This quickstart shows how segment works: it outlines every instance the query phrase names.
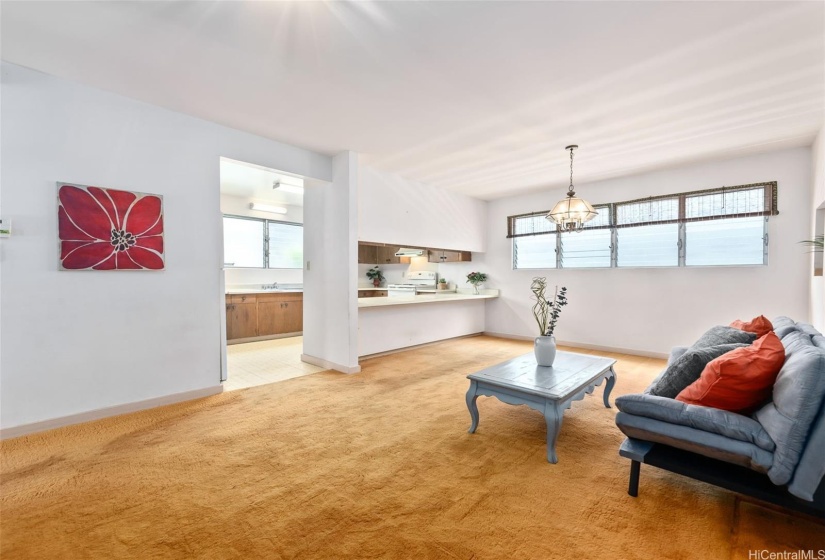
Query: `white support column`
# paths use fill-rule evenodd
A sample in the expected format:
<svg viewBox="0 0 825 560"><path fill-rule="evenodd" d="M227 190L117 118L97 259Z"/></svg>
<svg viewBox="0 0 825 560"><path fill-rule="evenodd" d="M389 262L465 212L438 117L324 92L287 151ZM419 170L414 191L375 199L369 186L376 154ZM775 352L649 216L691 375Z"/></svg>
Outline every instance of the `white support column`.
<svg viewBox="0 0 825 560"><path fill-rule="evenodd" d="M357 288L357 229L358 225L357 204L357 154L348 150L333 157L333 183L308 186L305 191L304 208L304 349L302 360L347 373L359 372L357 343L358 325Z"/></svg>

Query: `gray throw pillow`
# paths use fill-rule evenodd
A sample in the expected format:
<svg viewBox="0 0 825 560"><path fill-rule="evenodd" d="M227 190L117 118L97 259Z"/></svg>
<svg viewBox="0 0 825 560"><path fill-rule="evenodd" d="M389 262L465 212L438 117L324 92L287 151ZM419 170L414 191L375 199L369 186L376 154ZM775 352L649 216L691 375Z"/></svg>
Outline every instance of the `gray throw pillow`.
<svg viewBox="0 0 825 560"><path fill-rule="evenodd" d="M728 344L744 344L748 345L754 342L757 338L756 334L744 331L736 328L724 326L715 326L710 329L701 336L690 348L704 348Z"/></svg>
<svg viewBox="0 0 825 560"><path fill-rule="evenodd" d="M661 375L653 383L646 392L652 395L670 398L675 398L680 392L699 378L706 365L714 359L737 348L750 346L747 344L723 344L709 347L691 347L682 355L671 363Z"/></svg>

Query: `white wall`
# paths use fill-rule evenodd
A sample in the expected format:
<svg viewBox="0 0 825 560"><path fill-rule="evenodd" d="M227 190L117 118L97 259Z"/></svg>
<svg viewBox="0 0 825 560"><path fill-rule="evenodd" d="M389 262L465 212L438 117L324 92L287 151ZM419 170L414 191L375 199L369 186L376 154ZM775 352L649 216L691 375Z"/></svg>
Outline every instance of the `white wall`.
<svg viewBox="0 0 825 560"><path fill-rule="evenodd" d="M380 307L366 307L359 309L359 335L358 352L360 356L365 356L436 341L483 332L485 325L485 300L440 302Z"/></svg>
<svg viewBox="0 0 825 560"><path fill-rule="evenodd" d="M814 236L823 234L820 224L818 231L815 227L817 213L821 223L825 212L825 127L823 125L812 148L812 167L813 183L811 205L812 210L810 235L806 238L812 240ZM812 276L810 296L810 321L820 332L825 332L825 276ZM823 257L821 253L815 256L811 255L811 268L822 268ZM813 263L816 257L816 264Z"/></svg>
<svg viewBox="0 0 825 560"><path fill-rule="evenodd" d="M399 176L360 165L358 184L358 239L365 241L478 252L485 252L486 220L486 202L421 183L409 181Z"/></svg>
<svg viewBox="0 0 825 560"><path fill-rule="evenodd" d="M804 321L809 315L809 259L799 241L810 236L811 149L801 148L644 174L577 186L578 194L593 203L613 202L654 195L774 180L778 181L779 215L770 219L770 265L762 267L677 268L661 269L512 270L512 242L506 238L506 216L551 208L565 194L561 189L492 201L488 210L488 250L478 268L487 268L491 275L488 287L501 289L501 297L487 302L486 331L523 336L535 336L529 288L533 276L546 276L550 285L568 286L569 305L564 308L556 333L559 340L604 347L619 348L655 353L665 353L674 345L691 343L710 326L763 314L769 317L785 315Z"/></svg>
<svg viewBox="0 0 825 560"><path fill-rule="evenodd" d="M221 217L219 201L219 160L221 156L325 180L333 178L330 158L5 63L0 68L2 76L0 149L3 216L13 219L14 237L0 241L0 344L0 425L6 428L218 385L220 372L221 264ZM159 194L164 196L166 261L165 271L75 272L58 270L56 180Z"/></svg>
<svg viewBox="0 0 825 560"><path fill-rule="evenodd" d="M296 284L303 283L303 269L271 269L249 268L225 268L225 282L226 286L246 284L270 284L274 282ZM239 216L245 216L296 223L303 223L303 207L299 206L278 204L287 210L286 214L282 215L250 210L250 203L256 199L225 194L220 194L220 206L222 214L229 214Z"/></svg>
<svg viewBox="0 0 825 560"><path fill-rule="evenodd" d="M358 253L357 238L357 155L352 152L343 152L333 158L333 182L328 184L306 187L304 195L304 222L305 226L304 247L304 357L316 363L348 373L359 371L357 344L358 317L357 298Z"/></svg>

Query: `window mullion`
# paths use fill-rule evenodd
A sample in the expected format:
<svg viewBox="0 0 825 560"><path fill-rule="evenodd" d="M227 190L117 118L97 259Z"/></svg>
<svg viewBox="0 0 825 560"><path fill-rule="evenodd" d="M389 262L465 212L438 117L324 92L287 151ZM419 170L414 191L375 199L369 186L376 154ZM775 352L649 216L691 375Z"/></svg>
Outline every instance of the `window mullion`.
<svg viewBox="0 0 825 560"><path fill-rule="evenodd" d="M264 241L263 245L264 249L264 269L269 269L269 220L264 219L263 222L263 237Z"/></svg>

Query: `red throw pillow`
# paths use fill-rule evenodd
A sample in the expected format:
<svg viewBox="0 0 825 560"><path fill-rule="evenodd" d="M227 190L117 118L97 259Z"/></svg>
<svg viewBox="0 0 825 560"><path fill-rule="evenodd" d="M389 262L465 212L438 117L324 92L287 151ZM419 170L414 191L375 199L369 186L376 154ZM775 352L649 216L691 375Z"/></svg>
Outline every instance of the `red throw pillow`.
<svg viewBox="0 0 825 560"><path fill-rule="evenodd" d="M698 379L679 393L675 399L688 404L701 405L736 412L747 412L753 410L766 401L772 396L772 388L785 359L785 350L779 338L772 331L755 341L752 345L735 349L709 362Z"/></svg>
<svg viewBox="0 0 825 560"><path fill-rule="evenodd" d="M767 318L761 315L748 322L737 320L731 323L729 326L735 328L748 332L755 333L758 337L762 337L769 332L773 331L773 325Z"/></svg>

